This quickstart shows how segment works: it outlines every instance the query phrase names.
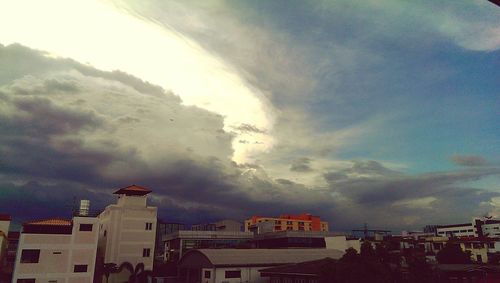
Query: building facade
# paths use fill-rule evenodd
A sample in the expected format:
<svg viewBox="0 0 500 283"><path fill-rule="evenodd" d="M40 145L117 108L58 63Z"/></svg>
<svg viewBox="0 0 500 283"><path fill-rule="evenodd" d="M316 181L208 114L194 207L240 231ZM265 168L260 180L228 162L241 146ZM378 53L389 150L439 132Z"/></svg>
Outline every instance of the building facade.
<svg viewBox="0 0 500 283"><path fill-rule="evenodd" d="M113 263L119 265L125 262L129 262L133 266L143 262L145 270L152 270L153 266L157 221L157 207L152 207L147 205L147 196L151 191L145 188L135 185L133 185L114 192L118 197L117 204L108 205L98 217L100 227L99 238L98 253L103 263Z"/></svg>
<svg viewBox="0 0 500 283"><path fill-rule="evenodd" d="M325 221L321 221L320 216L314 216L310 214L304 213L305 214L295 215L284 214L277 217L267 217L253 216L249 219L245 220L245 226L244 224L245 231L251 231L253 225L264 222L269 222L273 224L273 231L285 231L289 230L294 231L329 231L328 223Z"/></svg>
<svg viewBox="0 0 500 283"><path fill-rule="evenodd" d="M94 272L98 238L98 219L94 217L73 217L73 220L55 219L50 219L25 223L19 239L18 248L12 283L29 283L33 282L42 283L91 283L94 279Z"/></svg>
<svg viewBox="0 0 500 283"><path fill-rule="evenodd" d="M243 231L243 227L242 223L234 220L229 219L225 219L216 222L203 224L198 224L192 225L191 230L196 231L235 231L233 232Z"/></svg>
<svg viewBox="0 0 500 283"><path fill-rule="evenodd" d="M463 223L463 224L441 225L436 227L436 232L437 236L448 237L472 237L477 236L474 225L471 223Z"/></svg>
<svg viewBox="0 0 500 283"><path fill-rule="evenodd" d="M253 283L265 283L269 282L269 278L261 276L259 270L269 267L276 266L310 260L315 260L329 257L333 259L338 259L342 257L344 253L343 251L323 249L201 249L199 250L192 250L185 254L179 262L179 282L190 283L200 282L205 283L238 283L242 282Z"/></svg>

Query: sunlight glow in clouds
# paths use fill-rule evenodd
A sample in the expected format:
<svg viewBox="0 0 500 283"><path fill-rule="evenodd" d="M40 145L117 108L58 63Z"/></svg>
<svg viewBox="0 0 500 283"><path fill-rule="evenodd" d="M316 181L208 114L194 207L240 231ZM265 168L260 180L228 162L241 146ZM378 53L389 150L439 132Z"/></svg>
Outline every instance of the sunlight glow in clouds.
<svg viewBox="0 0 500 283"><path fill-rule="evenodd" d="M116 9L111 5L98 1L87 0L83 1L0 1L0 43L5 45L16 43L49 52L55 56L68 57L106 71L120 70L171 90L182 98L184 104L197 106L224 115L226 131L231 131L243 124L249 124L265 131L254 135L258 142L243 144L238 142L247 134L239 132L233 143L233 159L237 162L249 162L249 156L265 151L273 145L273 139L268 133L272 129L274 117L272 108L258 89L250 85L236 74L229 65L204 50L196 43L171 30L163 28L151 22L144 21Z"/></svg>

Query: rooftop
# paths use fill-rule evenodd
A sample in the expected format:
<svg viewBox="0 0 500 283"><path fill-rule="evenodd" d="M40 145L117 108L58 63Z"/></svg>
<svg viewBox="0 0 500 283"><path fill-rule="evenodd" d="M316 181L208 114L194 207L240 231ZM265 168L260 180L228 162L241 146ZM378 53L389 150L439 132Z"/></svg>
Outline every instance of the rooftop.
<svg viewBox="0 0 500 283"><path fill-rule="evenodd" d="M279 275L285 275L289 274L307 276L316 276L320 275L323 270L331 266L337 262L337 260L328 257L321 259L291 264L280 266L268 268L260 270L262 276Z"/></svg>
<svg viewBox="0 0 500 283"><path fill-rule="evenodd" d="M190 265L189 258L196 259L205 258L204 266L210 267L219 266L267 266L289 264L307 261L311 261L326 258L339 259L343 256L344 252L339 250L329 249L201 249L188 251L180 260L179 265Z"/></svg>
<svg viewBox="0 0 500 283"><path fill-rule="evenodd" d="M224 239L231 238L229 239L242 238L247 238L249 239L253 237L253 232L229 231L213 231L191 230L179 230L165 236L164 240L169 240L177 238L184 238L205 239L203 238L215 239L219 238Z"/></svg>
<svg viewBox="0 0 500 283"><path fill-rule="evenodd" d="M144 187L143 187L136 185L132 185L120 189L114 192L114 194L124 194L128 196L131 195L137 195L141 196L146 195L152 192L152 191Z"/></svg>
<svg viewBox="0 0 500 283"><path fill-rule="evenodd" d="M71 226L72 224L71 220L64 219L60 218L50 218L52 219L37 220L29 222L24 223L23 225L40 225L61 226Z"/></svg>
<svg viewBox="0 0 500 283"><path fill-rule="evenodd" d="M11 221L11 216L7 214L0 214L0 221Z"/></svg>

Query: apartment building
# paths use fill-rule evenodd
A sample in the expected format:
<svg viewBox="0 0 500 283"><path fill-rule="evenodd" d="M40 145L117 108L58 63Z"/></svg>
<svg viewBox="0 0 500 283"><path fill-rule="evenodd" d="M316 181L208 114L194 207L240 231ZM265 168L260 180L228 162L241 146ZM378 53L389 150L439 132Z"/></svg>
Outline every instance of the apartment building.
<svg viewBox="0 0 500 283"><path fill-rule="evenodd" d="M135 267L140 263L144 263L144 270L153 270L154 253L157 222L157 207L147 206L147 195L152 192L148 189L137 185L132 185L118 190L113 193L119 196L116 204L108 205L98 217L100 227L98 249L98 254L102 263L114 263L118 266L127 261Z"/></svg>
<svg viewBox="0 0 500 283"><path fill-rule="evenodd" d="M55 218L29 222L23 224L23 228L19 238L18 248L12 282L17 283L76 283L93 282L96 255L98 239L98 219L94 217L76 216L71 220L59 219Z"/></svg>
<svg viewBox="0 0 500 283"><path fill-rule="evenodd" d="M273 223L272 230L275 231L329 231L328 223L325 221L321 221L320 217L311 215L312 214L304 213L303 214L297 215L284 214L277 217L269 217L253 216L249 219L245 220L245 231L251 231L253 226L264 222L268 222Z"/></svg>

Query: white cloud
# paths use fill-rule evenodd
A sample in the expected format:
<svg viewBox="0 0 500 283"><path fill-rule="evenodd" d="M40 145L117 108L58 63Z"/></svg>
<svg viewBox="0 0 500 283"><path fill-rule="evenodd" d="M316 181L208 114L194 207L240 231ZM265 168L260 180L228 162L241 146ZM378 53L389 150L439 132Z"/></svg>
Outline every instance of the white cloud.
<svg viewBox="0 0 500 283"><path fill-rule="evenodd" d="M150 22L144 21L103 2L95 1L5 1L0 4L0 43L7 44L17 42L30 47L47 51L58 56L69 57L81 62L86 62L100 69L109 71L119 69L143 79L170 89L181 98L186 105L195 105L220 114L224 116L226 129L246 123L254 125L269 132L273 126L273 110L260 91L236 74L232 67L219 58L207 52L195 42L175 32ZM262 139L266 141L265 145L243 144L233 141L234 154L233 159L239 162L247 161L248 152L259 152L265 150L273 144L271 135L263 135Z"/></svg>

